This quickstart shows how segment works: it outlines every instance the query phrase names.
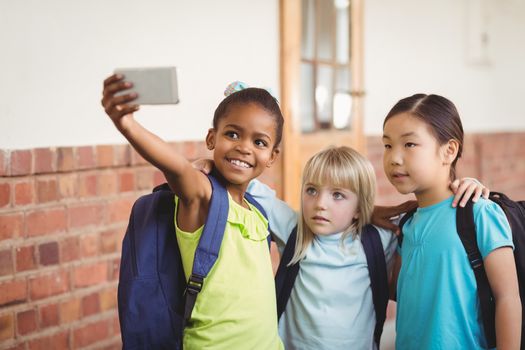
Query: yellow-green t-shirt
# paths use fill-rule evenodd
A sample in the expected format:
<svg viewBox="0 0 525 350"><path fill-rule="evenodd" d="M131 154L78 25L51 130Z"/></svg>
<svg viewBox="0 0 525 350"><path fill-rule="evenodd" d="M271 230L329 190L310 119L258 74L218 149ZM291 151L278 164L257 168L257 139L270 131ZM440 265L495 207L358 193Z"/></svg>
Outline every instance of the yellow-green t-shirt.
<svg viewBox="0 0 525 350"><path fill-rule="evenodd" d="M284 349L278 333L275 290L274 281L267 238L268 232L266 219L255 207L248 203L250 210L239 205L229 196L229 211L224 235L218 258L204 282L203 287L197 298L189 323L184 332L183 349L223 349L227 350L244 349L259 349L263 350ZM192 233L181 231L177 225L175 213L175 223L177 240L181 253L186 279L191 275L195 251L202 233L203 226ZM175 198L176 206L179 200Z"/></svg>

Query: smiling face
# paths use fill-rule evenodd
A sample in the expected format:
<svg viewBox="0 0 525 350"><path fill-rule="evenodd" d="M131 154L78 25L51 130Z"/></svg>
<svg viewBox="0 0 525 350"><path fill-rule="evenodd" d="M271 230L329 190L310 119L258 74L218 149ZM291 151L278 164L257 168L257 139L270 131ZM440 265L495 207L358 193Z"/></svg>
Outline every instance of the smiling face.
<svg viewBox="0 0 525 350"><path fill-rule="evenodd" d="M255 103L237 104L230 106L226 115L221 118L216 129L210 129L206 140L208 148L214 150L213 156L216 168L228 182L244 190L250 181L260 175L264 169L271 166L277 157L278 150L274 148L276 137L276 124L275 117Z"/></svg>
<svg viewBox="0 0 525 350"><path fill-rule="evenodd" d="M389 180L401 194L414 193L418 199L430 196L432 202L449 194L448 186L451 163L457 153L457 149L454 149L454 140L441 146L424 121L408 113L400 113L388 119L385 124L383 138L384 148L383 163L385 172Z"/></svg>
<svg viewBox="0 0 525 350"><path fill-rule="evenodd" d="M358 204L358 199L355 193L348 189L339 188L331 186L322 186L310 183L306 183L303 187L302 198L302 208L304 221L313 234L322 235L329 235L347 231L353 221L357 216Z"/></svg>

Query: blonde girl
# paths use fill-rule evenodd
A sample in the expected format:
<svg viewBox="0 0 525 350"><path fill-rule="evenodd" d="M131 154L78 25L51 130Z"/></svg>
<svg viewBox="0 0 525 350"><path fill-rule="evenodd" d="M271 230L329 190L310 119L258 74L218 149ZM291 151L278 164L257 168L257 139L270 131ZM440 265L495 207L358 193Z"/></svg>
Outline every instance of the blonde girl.
<svg viewBox="0 0 525 350"><path fill-rule="evenodd" d="M347 147L336 147L319 152L308 161L304 169L301 190L301 211L299 217L283 202L276 199L273 193L259 182L253 181L248 191L256 197L269 213L270 226L276 235L276 240L283 253L285 243L293 245L293 256L290 261L282 261L276 279L279 289L283 269L299 268L295 280L289 280L288 274L284 275L285 283L292 283L292 288L279 321L279 333L287 349L377 349L384 319L377 317L374 306L368 262L363 245L364 235L371 234L371 217L374 206L376 179L371 163L356 151ZM390 231L375 226L380 240L379 254L386 266L384 286L392 264L392 257L397 245L397 237ZM478 185L466 179L467 186L460 186L461 192L479 189ZM290 233L298 225L296 242L289 240ZM377 309L384 315L386 304L385 300ZM373 334L379 321L378 335Z"/></svg>

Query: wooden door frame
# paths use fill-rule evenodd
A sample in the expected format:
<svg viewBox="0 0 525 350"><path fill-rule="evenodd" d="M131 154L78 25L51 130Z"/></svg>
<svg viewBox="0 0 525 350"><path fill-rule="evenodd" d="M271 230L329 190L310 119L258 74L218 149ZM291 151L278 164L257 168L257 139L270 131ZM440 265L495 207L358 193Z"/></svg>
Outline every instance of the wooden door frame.
<svg viewBox="0 0 525 350"><path fill-rule="evenodd" d="M301 170L302 164L300 155L301 133L301 124L299 118L301 39L301 0L280 0L279 4L280 38L280 78L281 106L285 121L283 133L282 156L282 198L294 209L299 209L300 201ZM352 128L349 133L349 140L345 143L364 154L366 146L363 128L363 101L364 97L363 62L363 0L351 0L351 21L352 25L351 36L351 67L353 104L352 105ZM324 132L320 131L316 137L316 142L325 140L327 147L334 138L334 131Z"/></svg>

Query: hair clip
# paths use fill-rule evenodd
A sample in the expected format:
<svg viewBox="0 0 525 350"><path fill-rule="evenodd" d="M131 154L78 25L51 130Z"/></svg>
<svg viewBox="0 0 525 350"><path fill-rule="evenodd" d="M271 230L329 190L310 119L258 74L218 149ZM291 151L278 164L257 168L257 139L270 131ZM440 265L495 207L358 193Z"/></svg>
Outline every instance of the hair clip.
<svg viewBox="0 0 525 350"><path fill-rule="evenodd" d="M249 88L250 86L243 82L239 81L234 81L227 86L223 94L227 97L236 92ZM265 90L277 101L278 101L273 92L271 88L262 88Z"/></svg>
<svg viewBox="0 0 525 350"><path fill-rule="evenodd" d="M234 81L227 86L224 92L224 94L226 97L234 93L245 89L249 87L246 83L239 81Z"/></svg>

